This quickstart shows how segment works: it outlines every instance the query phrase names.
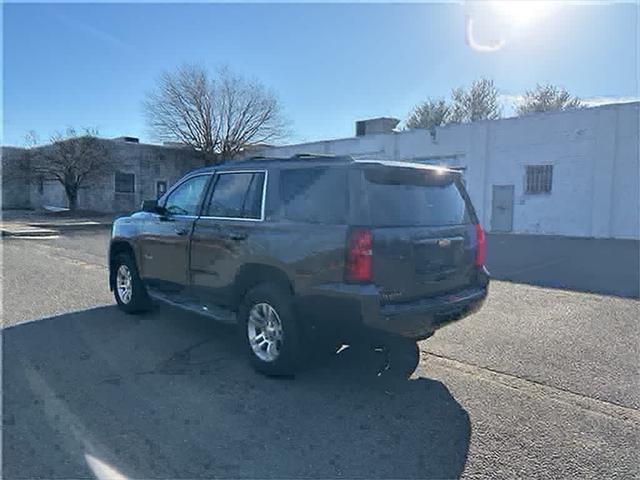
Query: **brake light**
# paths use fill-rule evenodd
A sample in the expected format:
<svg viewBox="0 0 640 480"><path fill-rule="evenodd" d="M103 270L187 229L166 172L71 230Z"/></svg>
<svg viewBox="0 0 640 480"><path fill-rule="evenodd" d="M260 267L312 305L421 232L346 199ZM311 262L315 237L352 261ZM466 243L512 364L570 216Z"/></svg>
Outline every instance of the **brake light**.
<svg viewBox="0 0 640 480"><path fill-rule="evenodd" d="M486 259L486 238L485 233L480 224L475 224L477 245L476 256L475 262L476 266L484 266Z"/></svg>
<svg viewBox="0 0 640 480"><path fill-rule="evenodd" d="M372 240L372 232L368 229L353 229L350 234L347 244L348 252L346 270L346 278L348 281L361 282L368 282L372 281Z"/></svg>

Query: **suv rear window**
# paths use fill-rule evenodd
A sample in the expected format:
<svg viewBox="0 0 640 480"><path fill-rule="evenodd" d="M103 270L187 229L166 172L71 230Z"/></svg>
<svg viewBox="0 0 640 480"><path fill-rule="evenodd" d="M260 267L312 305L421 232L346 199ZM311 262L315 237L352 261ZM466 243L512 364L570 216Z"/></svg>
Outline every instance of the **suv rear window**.
<svg viewBox="0 0 640 480"><path fill-rule="evenodd" d="M346 169L321 167L309 167L311 168L283 169L280 174L280 195L282 206L282 215L289 220L299 222L325 224L342 224L346 222L347 202Z"/></svg>
<svg viewBox="0 0 640 480"><path fill-rule="evenodd" d="M377 226L444 226L470 223L471 219L463 187L458 174L453 173L409 168L390 167L376 167L364 170L364 175L369 204L370 217L373 224Z"/></svg>

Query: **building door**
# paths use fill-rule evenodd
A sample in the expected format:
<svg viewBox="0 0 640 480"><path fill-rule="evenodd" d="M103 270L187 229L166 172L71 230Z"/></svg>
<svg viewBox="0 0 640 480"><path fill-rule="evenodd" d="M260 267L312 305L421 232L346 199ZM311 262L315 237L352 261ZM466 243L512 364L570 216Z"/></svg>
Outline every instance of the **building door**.
<svg viewBox="0 0 640 480"><path fill-rule="evenodd" d="M156 184L156 198L158 199L163 195L166 193L167 186L167 182L165 181L157 181Z"/></svg>
<svg viewBox="0 0 640 480"><path fill-rule="evenodd" d="M512 231L513 225L514 185L493 185L492 207L491 228L493 232L508 232Z"/></svg>

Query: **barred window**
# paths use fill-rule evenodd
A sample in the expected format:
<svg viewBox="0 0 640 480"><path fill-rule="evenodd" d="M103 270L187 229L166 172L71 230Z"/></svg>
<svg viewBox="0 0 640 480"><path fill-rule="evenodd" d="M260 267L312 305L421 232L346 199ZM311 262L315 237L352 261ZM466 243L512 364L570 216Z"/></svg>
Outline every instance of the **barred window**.
<svg viewBox="0 0 640 480"><path fill-rule="evenodd" d="M135 189L135 175L130 173L116 172L115 175L115 193L134 193Z"/></svg>
<svg viewBox="0 0 640 480"><path fill-rule="evenodd" d="M532 166L526 166L526 177L525 194L533 194L550 193L552 188L553 166L551 165L536 165Z"/></svg>

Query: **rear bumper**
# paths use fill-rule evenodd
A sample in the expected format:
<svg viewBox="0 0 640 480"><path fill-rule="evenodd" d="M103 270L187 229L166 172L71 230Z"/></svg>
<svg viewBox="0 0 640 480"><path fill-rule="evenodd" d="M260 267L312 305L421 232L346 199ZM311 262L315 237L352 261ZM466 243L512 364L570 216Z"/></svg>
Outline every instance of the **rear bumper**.
<svg viewBox="0 0 640 480"><path fill-rule="evenodd" d="M387 304L383 303L378 289L375 285L327 284L316 287L308 299L314 299L312 311L324 317L318 322L318 327L328 327L332 330L347 330L351 331L355 328L369 328L416 339L428 337L436 330L447 324L463 318L477 311L483 304L488 293L489 276L484 268L479 274L478 282L463 289L438 296L405 303Z"/></svg>
<svg viewBox="0 0 640 480"><path fill-rule="evenodd" d="M453 293L409 303L380 306L378 314L363 318L363 323L372 328L412 338L422 338L428 336L439 328L447 324L461 319L475 312L484 304L488 291L488 286L469 288Z"/></svg>

